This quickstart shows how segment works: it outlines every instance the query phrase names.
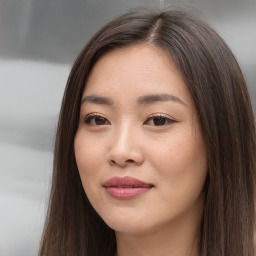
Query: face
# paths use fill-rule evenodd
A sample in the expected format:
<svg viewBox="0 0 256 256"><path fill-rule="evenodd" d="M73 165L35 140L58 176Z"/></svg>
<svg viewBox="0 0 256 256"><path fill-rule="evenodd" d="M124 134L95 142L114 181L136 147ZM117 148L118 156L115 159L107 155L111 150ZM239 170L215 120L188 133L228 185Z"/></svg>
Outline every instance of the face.
<svg viewBox="0 0 256 256"><path fill-rule="evenodd" d="M77 165L85 192L91 204L107 225L118 232L132 234L138 233L143 234L157 231L165 227L170 227L180 220L189 220L193 222L198 216L202 209L203 199L203 190L207 169L206 152L193 102L180 75L177 70L169 54L163 50L156 47L144 45L137 45L114 50L106 54L98 60L90 74L83 94L80 113L80 121L74 142Z"/></svg>

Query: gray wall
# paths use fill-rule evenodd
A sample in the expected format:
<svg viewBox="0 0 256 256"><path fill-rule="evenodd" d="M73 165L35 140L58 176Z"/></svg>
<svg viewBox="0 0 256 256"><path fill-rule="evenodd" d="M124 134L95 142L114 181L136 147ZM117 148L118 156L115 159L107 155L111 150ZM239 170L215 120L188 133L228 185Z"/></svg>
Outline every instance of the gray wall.
<svg viewBox="0 0 256 256"><path fill-rule="evenodd" d="M244 71L254 103L254 111L256 107L256 67L256 0L219 0L215 1L205 0L180 1L96 0L0 0L0 166L0 256L29 256L36 255L44 218L51 171L53 144L57 118L61 100L67 77L72 63L85 43L97 29L112 18L132 7L144 5L157 7L162 6L185 6L206 20L222 35L236 55Z"/></svg>

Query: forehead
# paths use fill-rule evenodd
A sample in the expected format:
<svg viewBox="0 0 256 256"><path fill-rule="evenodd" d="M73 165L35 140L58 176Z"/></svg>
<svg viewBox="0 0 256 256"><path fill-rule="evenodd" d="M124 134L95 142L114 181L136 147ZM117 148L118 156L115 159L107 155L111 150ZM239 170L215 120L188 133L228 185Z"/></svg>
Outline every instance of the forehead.
<svg viewBox="0 0 256 256"><path fill-rule="evenodd" d="M92 94L117 95L124 91L125 91L127 97L134 94L138 95L142 95L150 93L167 93L176 94L183 97L184 101L188 101L190 97L188 94L187 89L180 74L177 69L171 57L170 53L158 47L143 44L141 45L134 45L122 48L118 48L111 51L102 56L95 64L91 71L85 86L84 95Z"/></svg>

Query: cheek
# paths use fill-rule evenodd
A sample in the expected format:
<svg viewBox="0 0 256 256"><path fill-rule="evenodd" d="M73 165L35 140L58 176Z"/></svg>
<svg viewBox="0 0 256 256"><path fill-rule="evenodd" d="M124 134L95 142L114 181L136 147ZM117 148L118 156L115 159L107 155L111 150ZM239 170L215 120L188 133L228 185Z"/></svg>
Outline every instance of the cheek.
<svg viewBox="0 0 256 256"><path fill-rule="evenodd" d="M163 196L170 195L174 195L181 199L192 196L192 193L196 198L202 191L204 186L207 169L207 160L205 147L200 134L196 134L193 130L189 129L187 130L179 130L174 136L170 136L168 139L162 141L156 146L151 147L152 151L150 153L150 158L159 178L159 183L164 187Z"/></svg>
<svg viewBox="0 0 256 256"><path fill-rule="evenodd" d="M81 129L82 130L78 130L76 135L75 138L74 144L75 154L77 165L81 167L81 170L86 170L86 172L92 172L95 168L95 167L99 162L99 160L102 160L102 155L100 150L101 148L98 144L94 137L91 136L87 134Z"/></svg>
<svg viewBox="0 0 256 256"><path fill-rule="evenodd" d="M98 170L100 169L100 166L103 158L101 153L97 144L93 143L89 136L86 136L86 139L84 139L83 133L78 131L77 135L76 135L74 144L75 154L76 161L80 176L83 186L86 192L86 193L93 188L92 184L94 184L93 180L96 180L99 174Z"/></svg>

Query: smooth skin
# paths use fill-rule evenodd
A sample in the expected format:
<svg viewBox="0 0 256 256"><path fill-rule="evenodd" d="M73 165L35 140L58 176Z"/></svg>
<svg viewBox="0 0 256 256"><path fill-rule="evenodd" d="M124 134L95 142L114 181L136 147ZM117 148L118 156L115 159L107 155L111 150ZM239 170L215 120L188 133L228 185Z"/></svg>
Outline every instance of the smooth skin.
<svg viewBox="0 0 256 256"><path fill-rule="evenodd" d="M77 165L85 192L92 205L108 226L115 230L117 242L117 256L199 256L200 227L202 216L204 196L204 187L207 170L207 161L206 152L194 104L181 76L174 64L171 57L166 51L154 46L142 44L111 50L97 61L90 74L83 93L80 114L80 121L74 142ZM110 196L103 186L104 182L115 176L121 177L130 176L154 185L153 188L135 198L128 200L119 200Z"/></svg>

